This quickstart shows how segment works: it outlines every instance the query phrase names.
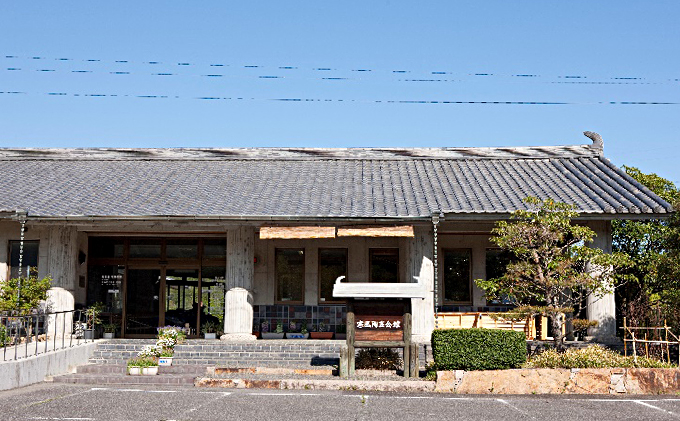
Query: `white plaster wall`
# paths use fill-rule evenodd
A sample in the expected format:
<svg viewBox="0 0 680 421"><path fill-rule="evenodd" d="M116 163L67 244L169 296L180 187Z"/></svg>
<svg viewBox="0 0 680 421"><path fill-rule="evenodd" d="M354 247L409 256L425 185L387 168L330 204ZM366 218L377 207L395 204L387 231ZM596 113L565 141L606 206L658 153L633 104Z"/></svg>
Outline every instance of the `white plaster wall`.
<svg viewBox="0 0 680 421"><path fill-rule="evenodd" d="M327 239L290 240L260 240L256 233L255 246L255 256L257 260L255 267L254 305L272 305L275 301L275 248L305 248L305 288L304 305L318 305L318 248L348 248L348 274L347 281L352 282L367 282L369 275L369 248L400 248L400 274L401 282L413 282L407 279L406 262L408 258L403 243L403 239L395 238L368 238L358 237Z"/></svg>

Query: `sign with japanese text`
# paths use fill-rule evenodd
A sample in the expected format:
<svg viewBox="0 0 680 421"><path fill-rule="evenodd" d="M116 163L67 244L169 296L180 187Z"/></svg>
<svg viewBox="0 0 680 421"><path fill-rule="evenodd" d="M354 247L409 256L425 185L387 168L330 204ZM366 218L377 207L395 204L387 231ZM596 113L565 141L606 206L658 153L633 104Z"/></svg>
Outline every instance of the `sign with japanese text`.
<svg viewBox="0 0 680 421"><path fill-rule="evenodd" d="M356 341L402 341L404 338L404 306L400 304L396 304L392 302L374 302L370 303L355 302L354 306L355 320L354 324Z"/></svg>

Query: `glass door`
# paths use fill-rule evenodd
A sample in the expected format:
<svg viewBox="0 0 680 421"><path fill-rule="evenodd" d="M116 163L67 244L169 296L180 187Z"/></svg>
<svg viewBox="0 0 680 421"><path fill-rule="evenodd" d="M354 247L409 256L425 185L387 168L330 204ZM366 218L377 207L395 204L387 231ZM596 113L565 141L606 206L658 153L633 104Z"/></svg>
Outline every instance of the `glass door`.
<svg viewBox="0 0 680 421"><path fill-rule="evenodd" d="M161 301L161 269L128 269L127 273L126 286L125 323L125 337L144 336L142 337L155 336L157 332L157 328L163 321L160 305Z"/></svg>
<svg viewBox="0 0 680 421"><path fill-rule="evenodd" d="M184 327L189 330L189 336L195 336L200 333L197 328L199 325L200 290L198 269L166 269L164 278L165 282L165 324Z"/></svg>

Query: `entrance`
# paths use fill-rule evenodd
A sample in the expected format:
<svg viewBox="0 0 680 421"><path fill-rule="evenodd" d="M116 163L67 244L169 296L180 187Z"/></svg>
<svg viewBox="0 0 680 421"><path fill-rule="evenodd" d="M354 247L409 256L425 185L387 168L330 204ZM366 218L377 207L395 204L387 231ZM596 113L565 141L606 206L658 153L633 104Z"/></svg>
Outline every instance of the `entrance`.
<svg viewBox="0 0 680 421"><path fill-rule="evenodd" d="M189 337L198 337L206 324L212 325L211 331L223 327L226 262L226 241L222 239L151 238L91 237L87 292L87 304L91 305L97 302L103 303L105 309L101 317L105 323L118 325L117 336L136 338L147 338L156 336L157 327L169 325L187 328Z"/></svg>

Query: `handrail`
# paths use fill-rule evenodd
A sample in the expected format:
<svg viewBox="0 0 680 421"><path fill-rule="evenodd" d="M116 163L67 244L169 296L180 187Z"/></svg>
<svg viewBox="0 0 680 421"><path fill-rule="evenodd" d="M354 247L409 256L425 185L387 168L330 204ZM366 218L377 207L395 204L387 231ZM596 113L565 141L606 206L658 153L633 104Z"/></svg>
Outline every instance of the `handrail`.
<svg viewBox="0 0 680 421"><path fill-rule="evenodd" d="M76 346L94 341L94 334L90 340L85 335L87 319L85 310L71 310L47 312L35 309L28 314L21 314L17 311L8 311L0 312L0 350L2 350L2 361L12 361Z"/></svg>

